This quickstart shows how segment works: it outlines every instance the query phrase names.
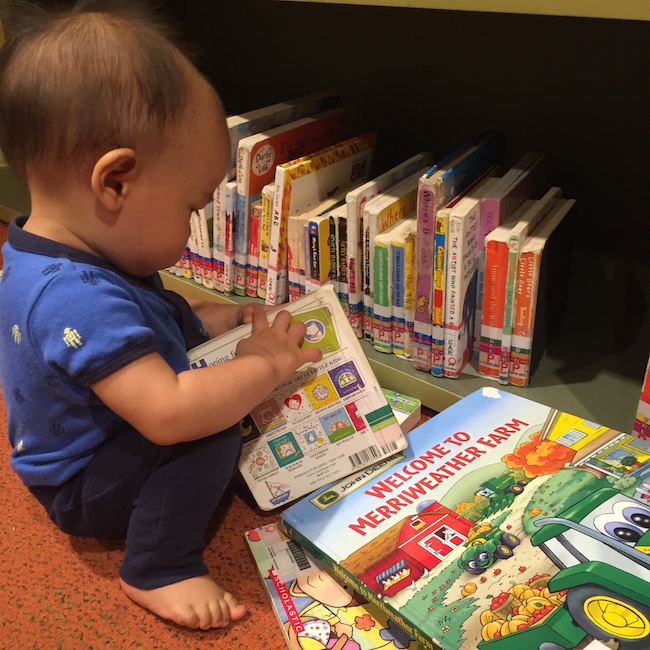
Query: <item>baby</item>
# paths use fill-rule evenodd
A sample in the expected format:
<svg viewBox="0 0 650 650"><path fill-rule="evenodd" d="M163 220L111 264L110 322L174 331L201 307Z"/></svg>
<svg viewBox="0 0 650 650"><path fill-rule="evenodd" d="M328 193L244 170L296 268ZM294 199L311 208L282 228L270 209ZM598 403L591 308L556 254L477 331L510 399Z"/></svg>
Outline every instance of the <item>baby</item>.
<svg viewBox="0 0 650 650"><path fill-rule="evenodd" d="M207 203L230 165L229 136L219 97L153 16L129 2L103 9L97 1L54 13L38 10L11 29L0 54L0 147L15 173L27 180L31 197L31 213L10 223L0 287L0 382L6 403L12 467L61 531L74 535L126 538L125 558L118 574L121 588L132 600L163 618L194 628L223 627L245 615L245 607L212 579L202 559L206 526L237 466L241 445L240 419L302 364L319 360L320 351L300 348L306 328L283 311L269 327L264 307L192 304L162 287L157 271L178 261L188 238L191 213ZM238 344L236 359L219 366L190 370L186 350L243 322L252 322L252 335Z"/></svg>

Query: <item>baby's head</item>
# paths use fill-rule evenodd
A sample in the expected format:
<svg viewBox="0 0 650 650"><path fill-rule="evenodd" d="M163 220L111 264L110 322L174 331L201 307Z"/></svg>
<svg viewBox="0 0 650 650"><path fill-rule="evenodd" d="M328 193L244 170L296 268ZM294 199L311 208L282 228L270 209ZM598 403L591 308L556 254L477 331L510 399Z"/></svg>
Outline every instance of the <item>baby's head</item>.
<svg viewBox="0 0 650 650"><path fill-rule="evenodd" d="M159 212L184 210L182 229L177 227L175 246L171 242L154 266L174 264L175 251L180 255L188 234L190 210L203 207L210 198L211 192L228 170L229 144L223 109L217 95L154 15L135 2L81 1L72 9L54 11L34 10L10 27L7 41L0 51L0 147L14 172L28 182L32 196L32 216L43 215L38 199L43 193L51 198L61 186L92 192L92 205L101 227L111 228L111 234L135 237L140 245L152 244L141 239L153 228L172 227ZM147 263L136 269L128 256L116 255L110 242L96 250L92 241L91 250L133 273L151 272ZM131 217L125 231L111 221L123 210L131 214L149 207L158 217L146 224ZM174 185L177 196L161 196ZM79 196L74 203L77 208L82 202Z"/></svg>

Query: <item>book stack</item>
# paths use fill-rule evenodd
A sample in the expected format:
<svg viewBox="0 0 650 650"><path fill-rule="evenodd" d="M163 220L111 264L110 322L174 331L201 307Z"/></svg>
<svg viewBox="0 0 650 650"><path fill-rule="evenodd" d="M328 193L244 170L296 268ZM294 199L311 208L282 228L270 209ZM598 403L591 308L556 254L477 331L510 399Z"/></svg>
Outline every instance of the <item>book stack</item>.
<svg viewBox="0 0 650 650"><path fill-rule="evenodd" d="M395 621L406 636L403 648L413 639L426 649L487 650L534 648L590 649L597 638L621 647L649 647L650 579L647 545L650 534L648 479L650 471L650 442L491 387L485 387L460 400L409 433L409 447L383 462L316 491L282 511L279 527L322 572L352 589L389 619L377 626L385 630ZM308 623L308 610L297 608L295 625ZM362 638L352 626L352 639Z"/></svg>

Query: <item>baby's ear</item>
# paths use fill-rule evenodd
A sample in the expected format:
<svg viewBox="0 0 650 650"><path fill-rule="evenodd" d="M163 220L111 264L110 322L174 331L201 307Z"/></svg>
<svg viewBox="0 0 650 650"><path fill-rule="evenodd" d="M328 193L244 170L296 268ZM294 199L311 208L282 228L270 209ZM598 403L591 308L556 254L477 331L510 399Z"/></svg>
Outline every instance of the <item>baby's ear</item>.
<svg viewBox="0 0 650 650"><path fill-rule="evenodd" d="M91 176L91 184L93 192L102 205L111 211L117 210L122 206L124 199L129 191L131 182L135 176L137 160L134 150L126 148L112 150L103 155L95 164Z"/></svg>

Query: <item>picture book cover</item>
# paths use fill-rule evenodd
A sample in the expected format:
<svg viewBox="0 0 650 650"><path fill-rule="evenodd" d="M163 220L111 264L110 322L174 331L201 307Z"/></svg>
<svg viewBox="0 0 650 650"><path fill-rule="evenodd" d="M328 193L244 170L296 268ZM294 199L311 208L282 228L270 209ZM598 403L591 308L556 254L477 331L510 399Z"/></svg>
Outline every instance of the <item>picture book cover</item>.
<svg viewBox="0 0 650 650"><path fill-rule="evenodd" d="M287 538L275 523L246 531L245 537L260 577L289 649L298 650L416 650L420 647L393 620L330 572L318 566L298 545Z"/></svg>
<svg viewBox="0 0 650 650"><path fill-rule="evenodd" d="M394 619L424 647L452 650L584 649L593 638L606 642L610 648L650 648L650 442L489 386L476 391L409 432L409 449L318 491L287 508L280 517L287 534L326 567Z"/></svg>
<svg viewBox="0 0 650 650"><path fill-rule="evenodd" d="M642 385L640 397L633 427L636 434L644 437L649 435L648 430L650 427L650 359L649 357Z"/></svg>
<svg viewBox="0 0 650 650"><path fill-rule="evenodd" d="M316 291L284 306L294 319L306 323L306 334L302 346L318 347L324 353L321 361L301 368L289 379L280 385L242 421L244 440L239 469L260 508L270 510L296 499L323 485L376 462L404 448L407 442L331 285L325 285ZM237 342L251 333L249 324L238 327L191 350L188 354L192 367L215 365L234 358ZM271 321L281 309L277 309L266 314Z"/></svg>

